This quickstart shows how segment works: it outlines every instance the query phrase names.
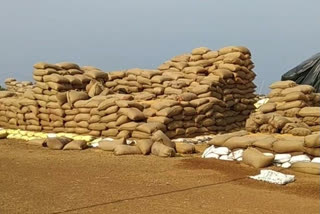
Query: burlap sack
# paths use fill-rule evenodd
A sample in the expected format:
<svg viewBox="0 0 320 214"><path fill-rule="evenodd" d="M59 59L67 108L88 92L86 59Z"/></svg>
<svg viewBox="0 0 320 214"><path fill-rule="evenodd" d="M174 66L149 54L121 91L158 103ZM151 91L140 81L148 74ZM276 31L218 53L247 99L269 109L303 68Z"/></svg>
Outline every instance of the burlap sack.
<svg viewBox="0 0 320 214"><path fill-rule="evenodd" d="M304 145L303 141L284 140L283 140L278 140L273 143L273 150L278 153L282 153L299 152L303 152L304 150Z"/></svg>
<svg viewBox="0 0 320 214"><path fill-rule="evenodd" d="M75 122L85 121L89 121L90 117L90 114L86 113L87 114L83 113L79 113L81 114L77 114L74 119Z"/></svg>
<svg viewBox="0 0 320 214"><path fill-rule="evenodd" d="M80 100L85 100L89 99L89 97L87 93L83 91L79 91L71 90L72 91L68 91L66 97L67 95L67 100L68 102L71 106L76 102Z"/></svg>
<svg viewBox="0 0 320 214"><path fill-rule="evenodd" d="M175 143L168 138L161 130L157 130L159 131L154 132L152 136L152 140L155 142L159 142L169 147L174 148L175 148Z"/></svg>
<svg viewBox="0 0 320 214"><path fill-rule="evenodd" d="M306 136L311 134L312 132L310 129L306 128L293 128L293 129L285 133L291 134L297 136Z"/></svg>
<svg viewBox="0 0 320 214"><path fill-rule="evenodd" d="M288 119L279 115L272 115L268 122L269 124L278 129L282 129L286 124L290 122Z"/></svg>
<svg viewBox="0 0 320 214"><path fill-rule="evenodd" d="M66 84L70 83L68 79L61 75L57 74L53 74L49 75L44 75L43 77L43 81L46 82L53 82L57 83Z"/></svg>
<svg viewBox="0 0 320 214"><path fill-rule="evenodd" d="M136 128L136 130L150 134L158 130L164 131L166 130L166 126L165 125L161 123L154 122L152 123L144 123L140 125Z"/></svg>
<svg viewBox="0 0 320 214"><path fill-rule="evenodd" d="M46 143L48 148L56 150L60 150L67 144L72 141L72 139L64 137L57 137L53 138L47 138Z"/></svg>
<svg viewBox="0 0 320 214"><path fill-rule="evenodd" d="M87 148L87 142L82 140L74 140L72 141L63 147L63 150L82 150Z"/></svg>
<svg viewBox="0 0 320 214"><path fill-rule="evenodd" d="M173 107L168 107L161 110L156 113L157 116L161 116L170 118L171 117L172 117L181 113L183 109L181 106L171 106Z"/></svg>
<svg viewBox="0 0 320 214"><path fill-rule="evenodd" d="M88 128L89 130L102 131L106 129L106 124L104 123L93 123L89 124Z"/></svg>
<svg viewBox="0 0 320 214"><path fill-rule="evenodd" d="M279 131L278 129L269 124L263 124L259 127L259 131L262 133L278 133Z"/></svg>
<svg viewBox="0 0 320 214"><path fill-rule="evenodd" d="M115 114L112 114L105 116L101 118L100 122L107 123L114 121L118 121L117 120L119 116L117 113L113 113Z"/></svg>
<svg viewBox="0 0 320 214"><path fill-rule="evenodd" d="M278 140L272 136L266 136L266 137L255 140L252 144L252 146L268 150L270 150L270 152L273 148L273 143Z"/></svg>
<svg viewBox="0 0 320 214"><path fill-rule="evenodd" d="M122 130L120 131L125 130L134 131L139 124L140 123L133 122L130 122L122 124L119 128L119 130Z"/></svg>
<svg viewBox="0 0 320 214"><path fill-rule="evenodd" d="M136 140L136 145L140 150L143 153L141 154L147 155L151 152L151 148L153 144L153 141L150 139L140 139Z"/></svg>
<svg viewBox="0 0 320 214"><path fill-rule="evenodd" d="M33 139L35 140L30 140L26 142L28 145L32 145L36 146L45 147L47 146L46 141L46 139Z"/></svg>
<svg viewBox="0 0 320 214"><path fill-rule="evenodd" d="M298 163L293 163L290 169L294 170L295 171L310 174L316 175L320 175L320 165L319 163L305 162L296 162Z"/></svg>
<svg viewBox="0 0 320 214"><path fill-rule="evenodd" d="M33 65L33 67L37 69L43 69L50 70L54 69L57 70L61 70L61 67L57 65L51 64L44 62L39 62Z"/></svg>
<svg viewBox="0 0 320 214"><path fill-rule="evenodd" d="M308 85L299 85L294 87L284 89L284 90L280 93L284 96L291 93L296 92L301 92L305 94L309 94L313 92L314 92L314 88L312 86Z"/></svg>
<svg viewBox="0 0 320 214"><path fill-rule="evenodd" d="M117 138L123 138L127 139L130 138L131 134L131 132L126 130L122 130L124 131L120 131L116 137Z"/></svg>
<svg viewBox="0 0 320 214"><path fill-rule="evenodd" d="M254 167L257 168L263 168L268 166L271 165L274 159L274 156L267 156L258 150L254 148L247 148L243 153L243 161L244 163Z"/></svg>
<svg viewBox="0 0 320 214"><path fill-rule="evenodd" d="M307 153L307 154L315 157L319 157L320 155L320 148L309 148L305 147L305 153Z"/></svg>
<svg viewBox="0 0 320 214"><path fill-rule="evenodd" d="M299 116L304 117L320 117L320 107L305 107L301 109L299 113Z"/></svg>
<svg viewBox="0 0 320 214"><path fill-rule="evenodd" d="M105 151L114 151L114 148L119 145L124 145L126 141L126 139L124 138L119 138L121 139L111 141L105 140L100 141L99 144L98 148L99 148Z"/></svg>
<svg viewBox="0 0 320 214"><path fill-rule="evenodd" d="M107 130L103 130L101 133L102 136L109 137L113 137L118 135L119 131L118 129L109 129Z"/></svg>
<svg viewBox="0 0 320 214"><path fill-rule="evenodd" d="M195 145L190 143L176 143L176 149L177 153L184 154L191 154L195 152Z"/></svg>
<svg viewBox="0 0 320 214"><path fill-rule="evenodd" d="M119 113L120 114L127 116L130 119L136 121L140 121L145 119L145 116L144 115L139 109L135 108L120 108Z"/></svg>
<svg viewBox="0 0 320 214"><path fill-rule="evenodd" d="M226 147L230 149L243 148L247 148L251 146L255 140L253 137L247 136L242 136L238 137L232 137L226 141L226 142L221 145L224 147Z"/></svg>
<svg viewBox="0 0 320 214"><path fill-rule="evenodd" d="M115 146L114 150L114 154L117 155L129 155L142 154L140 150L137 146L125 145L119 145Z"/></svg>
<svg viewBox="0 0 320 214"><path fill-rule="evenodd" d="M267 113L272 112L276 110L276 104L274 103L267 103L263 105L259 108L259 112L260 111L263 113Z"/></svg>
<svg viewBox="0 0 320 214"><path fill-rule="evenodd" d="M278 81L273 83L268 87L271 89L285 89L290 88L298 85L293 81L289 80L285 81Z"/></svg>
<svg viewBox="0 0 320 214"><path fill-rule="evenodd" d="M304 146L310 148L320 148L320 137L319 133L317 134L315 134L309 135L305 137Z"/></svg>
<svg viewBox="0 0 320 214"><path fill-rule="evenodd" d="M174 157L175 155L175 150L172 148L165 145L160 142L157 142L153 143L153 144L151 148L151 153L154 155L161 157Z"/></svg>
<svg viewBox="0 0 320 214"><path fill-rule="evenodd" d="M296 100L294 101L279 103L277 103L276 108L278 110L287 110L293 108L302 108L306 106L307 105L305 101L300 100Z"/></svg>

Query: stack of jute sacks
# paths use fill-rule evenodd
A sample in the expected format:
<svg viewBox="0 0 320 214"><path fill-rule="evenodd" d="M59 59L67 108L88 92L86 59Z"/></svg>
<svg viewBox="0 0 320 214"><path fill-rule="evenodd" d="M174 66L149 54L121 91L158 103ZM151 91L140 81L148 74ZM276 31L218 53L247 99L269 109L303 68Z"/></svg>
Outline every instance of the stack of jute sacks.
<svg viewBox="0 0 320 214"><path fill-rule="evenodd" d="M33 77L35 81L34 87L30 90L26 90L23 95L13 98L4 98L0 100L4 111L10 111L10 117L3 118L3 122L10 124L11 128L20 128L24 130L52 132L66 132L110 137L148 139L157 131L161 130L171 138L182 136L191 136L235 130L242 128L246 119L254 107L254 90L255 86L252 82L255 76L252 70L253 66L249 50L243 47L227 47L216 51L211 51L207 48L196 48L189 54L177 56L160 66L157 70L135 69L106 73L92 66L80 67L73 63L59 63L55 64L43 63L38 63L34 65Z"/></svg>
<svg viewBox="0 0 320 214"><path fill-rule="evenodd" d="M194 49L191 54L185 54L174 57L170 60L159 66L157 70L130 69L126 71L109 72L109 80L105 85L112 93L121 93L132 94L134 99L146 105L144 111L148 122L159 122L167 125L167 130L166 134L171 137L188 136L225 131L229 131L238 129L244 126L245 121L250 113L254 108L255 97L254 92L255 86L252 82L255 76L252 70L254 66L251 60L251 55L249 50L243 47L229 47L223 48L217 51L213 51L203 47Z"/></svg>
<svg viewBox="0 0 320 214"><path fill-rule="evenodd" d="M32 82L28 81L22 81L20 82L13 78L7 78L5 81L6 89L9 91L14 92L21 95L22 94L28 89L32 89L33 87L33 86Z"/></svg>
<svg viewBox="0 0 320 214"><path fill-rule="evenodd" d="M247 130L253 132L260 132L289 134L305 136L310 134L314 131L320 131L320 119L319 94L315 93L314 87L307 85L298 85L292 81L281 81L273 83L270 87L271 91L268 96L269 98L269 102L261 106L256 113L253 113L247 121L246 126Z"/></svg>

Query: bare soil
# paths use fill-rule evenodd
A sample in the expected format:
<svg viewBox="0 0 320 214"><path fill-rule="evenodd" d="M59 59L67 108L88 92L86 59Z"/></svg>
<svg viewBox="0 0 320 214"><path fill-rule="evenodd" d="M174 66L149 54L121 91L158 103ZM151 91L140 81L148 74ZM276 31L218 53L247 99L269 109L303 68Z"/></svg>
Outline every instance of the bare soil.
<svg viewBox="0 0 320 214"><path fill-rule="evenodd" d="M96 149L90 149L82 151L55 151L44 148L35 147L15 140L0 140L0 213L133 213L282 213L320 213L319 194L320 176L309 175L282 169L282 172L296 175L296 182L283 186L265 183L249 179L248 176L258 174L259 170L251 168L240 163L206 159L194 157L161 158L153 156L114 156L113 154Z"/></svg>

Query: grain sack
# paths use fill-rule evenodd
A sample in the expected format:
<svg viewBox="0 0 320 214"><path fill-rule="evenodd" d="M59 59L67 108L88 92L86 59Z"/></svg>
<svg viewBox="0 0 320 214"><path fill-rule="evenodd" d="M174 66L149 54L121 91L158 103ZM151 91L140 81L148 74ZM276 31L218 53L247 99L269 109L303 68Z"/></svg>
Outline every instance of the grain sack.
<svg viewBox="0 0 320 214"><path fill-rule="evenodd" d="M74 119L75 122L85 121L89 121L90 117L90 114L80 113L81 114L77 114Z"/></svg>
<svg viewBox="0 0 320 214"><path fill-rule="evenodd" d="M46 143L47 147L51 149L57 150L61 150L65 145L72 141L73 140L65 137L56 137L54 138L47 138Z"/></svg>
<svg viewBox="0 0 320 214"><path fill-rule="evenodd" d="M30 140L26 142L27 144L36 146L45 147L47 146L46 141L46 139L33 139L35 140Z"/></svg>
<svg viewBox="0 0 320 214"><path fill-rule="evenodd" d="M99 142L99 146L98 147L103 150L106 151L114 151L114 148L119 145L124 145L126 141L126 139L124 138L119 138L121 139L111 141L107 140L103 140Z"/></svg>
<svg viewBox="0 0 320 214"><path fill-rule="evenodd" d="M286 118L279 115L272 115L268 122L269 124L278 129L282 129L287 123L290 123L290 121Z"/></svg>
<svg viewBox="0 0 320 214"><path fill-rule="evenodd" d="M296 162L298 163L293 163L290 169L294 170L295 171L310 174L316 175L320 175L320 165L319 163L305 162Z"/></svg>
<svg viewBox="0 0 320 214"><path fill-rule="evenodd" d="M115 146L114 150L114 154L117 155L129 155L142 154L140 150L137 146L123 145L119 145Z"/></svg>
<svg viewBox="0 0 320 214"><path fill-rule="evenodd" d="M306 106L307 105L305 101L297 100L295 101L287 102L279 103L277 104L276 109L279 110L287 110L293 108L302 108Z"/></svg>
<svg viewBox="0 0 320 214"><path fill-rule="evenodd" d="M276 104L274 103L267 103L263 105L259 108L259 112L260 111L263 113L267 113L272 112L276 110Z"/></svg>
<svg viewBox="0 0 320 214"><path fill-rule="evenodd" d="M304 117L319 117L320 115L320 107L305 107L301 109L299 113L299 116Z"/></svg>
<svg viewBox="0 0 320 214"><path fill-rule="evenodd" d="M155 122L151 123L144 123L138 126L137 129L139 131L144 132L150 134L158 130L164 131L166 130L166 126L163 124Z"/></svg>
<svg viewBox="0 0 320 214"><path fill-rule="evenodd" d="M161 116L168 117L168 118L172 117L181 113L183 109L181 106L175 106L171 107L168 107L161 110L156 113L157 116Z"/></svg>
<svg viewBox="0 0 320 214"><path fill-rule="evenodd" d="M185 143L177 142L176 145L176 149L177 153L184 154L191 154L195 152L195 145L190 143Z"/></svg>
<svg viewBox="0 0 320 214"><path fill-rule="evenodd" d="M213 139L209 141L208 144L209 145L222 146L226 141L232 137L241 136L243 136L249 134L245 131L240 131L236 132L230 133L227 134L217 135L212 138Z"/></svg>
<svg viewBox="0 0 320 214"><path fill-rule="evenodd" d="M314 92L314 88L312 86L308 85L299 85L294 87L284 89L284 90L280 93L284 96L291 93L296 92L301 92L305 94L309 94L313 92Z"/></svg>
<svg viewBox="0 0 320 214"><path fill-rule="evenodd" d="M255 133L256 132L259 130L259 124L258 124L254 121L252 117L251 117L246 120L245 129L249 132Z"/></svg>
<svg viewBox="0 0 320 214"><path fill-rule="evenodd" d="M309 135L305 137L304 146L310 148L319 148L320 146L320 135L318 134L312 134L314 135Z"/></svg>
<svg viewBox="0 0 320 214"><path fill-rule="evenodd" d="M119 117L118 114L114 113L115 114L112 114L105 116L101 118L100 122L107 123L114 121L117 121L118 117Z"/></svg>
<svg viewBox="0 0 320 214"><path fill-rule="evenodd" d="M122 130L124 131L120 131L116 137L117 138L126 138L124 139L130 138L131 134L131 132L126 130Z"/></svg>
<svg viewBox="0 0 320 214"><path fill-rule="evenodd" d="M320 148L307 148L306 146L305 150L305 154L306 153L309 155L316 157L320 157Z"/></svg>
<svg viewBox="0 0 320 214"><path fill-rule="evenodd" d="M165 145L160 142L157 142L153 143L153 144L151 148L151 153L154 155L161 157L174 157L175 155L175 150L172 148Z"/></svg>
<svg viewBox="0 0 320 214"><path fill-rule="evenodd" d="M144 115L139 109L135 108L120 108L119 113L120 114L127 116L130 119L136 121L140 121L145 119L145 116Z"/></svg>
<svg viewBox="0 0 320 214"><path fill-rule="evenodd" d="M63 149L64 150L82 150L87 148L87 142L82 140L74 140L64 146Z"/></svg>
<svg viewBox="0 0 320 214"><path fill-rule="evenodd" d="M89 99L89 97L87 93L82 91L78 91L72 90L70 91L68 91L66 97L67 95L67 100L68 102L71 106L76 102L80 100L85 100Z"/></svg>
<svg viewBox="0 0 320 214"><path fill-rule="evenodd" d="M140 150L143 153L141 154L147 155L151 152L151 148L153 144L153 141L150 139L140 139L136 140L136 145Z"/></svg>
<svg viewBox="0 0 320 214"><path fill-rule="evenodd" d="M89 97L93 97L98 95L101 94L102 90L103 92L103 87L101 83L97 82L95 82L90 88L88 91L88 95Z"/></svg>
<svg viewBox="0 0 320 214"><path fill-rule="evenodd" d="M271 165L274 159L274 156L267 156L258 150L254 148L247 148L243 153L243 161L244 163L254 167L257 168L263 168L268 166Z"/></svg>
<svg viewBox="0 0 320 214"><path fill-rule="evenodd" d="M282 153L299 152L303 152L304 150L304 143L303 141L285 140L278 140L273 143L273 150L278 153Z"/></svg>
<svg viewBox="0 0 320 214"><path fill-rule="evenodd" d="M140 123L133 122L130 122L122 124L119 128L120 131L125 130L134 131L139 124Z"/></svg>
<svg viewBox="0 0 320 214"><path fill-rule="evenodd" d="M298 100L302 100L307 102L308 100L307 96L304 93L300 92L294 92L290 93L286 95L285 94L284 101L287 102Z"/></svg>
<svg viewBox="0 0 320 214"><path fill-rule="evenodd" d="M271 89L283 89L290 88L298 85L293 81L289 80L285 81L278 81L273 83L268 87Z"/></svg>
<svg viewBox="0 0 320 214"><path fill-rule="evenodd" d="M252 144L252 146L264 149L271 151L273 148L273 143L278 140L272 136L267 136L264 138L256 139Z"/></svg>
<svg viewBox="0 0 320 214"><path fill-rule="evenodd" d="M224 147L226 147L232 150L232 149L241 148L247 148L252 145L252 143L256 140L252 137L248 136L242 136L238 137L232 137L226 141L226 142L221 145Z"/></svg>
<svg viewBox="0 0 320 214"><path fill-rule="evenodd" d="M139 131L133 131L131 135L132 138L143 139L150 139L151 137L151 135L147 133Z"/></svg>
<svg viewBox="0 0 320 214"><path fill-rule="evenodd" d="M61 67L57 65L51 64L44 62L39 62L33 65L33 67L37 69L44 69L49 70L53 69L57 70L61 70Z"/></svg>
<svg viewBox="0 0 320 214"><path fill-rule="evenodd" d="M170 140L161 130L157 130L159 131L154 132L152 136L152 140L155 142L159 142L169 147L174 148L175 148L175 143Z"/></svg>
<svg viewBox="0 0 320 214"><path fill-rule="evenodd" d="M102 131L106 129L106 124L104 123L91 123L88 127L89 130Z"/></svg>
<svg viewBox="0 0 320 214"><path fill-rule="evenodd" d="M310 129L306 128L293 128L293 129L285 133L291 134L297 136L306 136L311 134L312 132Z"/></svg>
<svg viewBox="0 0 320 214"><path fill-rule="evenodd" d="M103 136L110 137L108 136L112 137L117 136L119 132L118 129L107 129L109 130L104 130L101 132L102 136Z"/></svg>

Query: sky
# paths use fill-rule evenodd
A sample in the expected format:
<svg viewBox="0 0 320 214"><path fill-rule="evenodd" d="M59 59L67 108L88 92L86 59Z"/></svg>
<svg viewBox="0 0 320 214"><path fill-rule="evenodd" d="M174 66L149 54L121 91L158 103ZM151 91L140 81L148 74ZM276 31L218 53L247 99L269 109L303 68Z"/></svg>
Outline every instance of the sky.
<svg viewBox="0 0 320 214"><path fill-rule="evenodd" d="M265 1L243 0L230 0L226 1L208 0L201 1L193 0L89 0L0 0L0 85L4 85L3 80L8 77L13 77L20 81L25 80L32 80L32 65L37 62L42 61L53 63L64 61L70 61L81 65L93 65L105 71L110 71L134 68L154 68L176 55L190 52L193 48L204 46L214 50L231 45L239 45L248 47L252 53L252 59L256 66L254 70L257 75L255 82L258 86L257 92L268 93L268 85L275 81L280 80L282 74L289 70L308 58L320 51L320 12L320 0L271 0Z"/></svg>

